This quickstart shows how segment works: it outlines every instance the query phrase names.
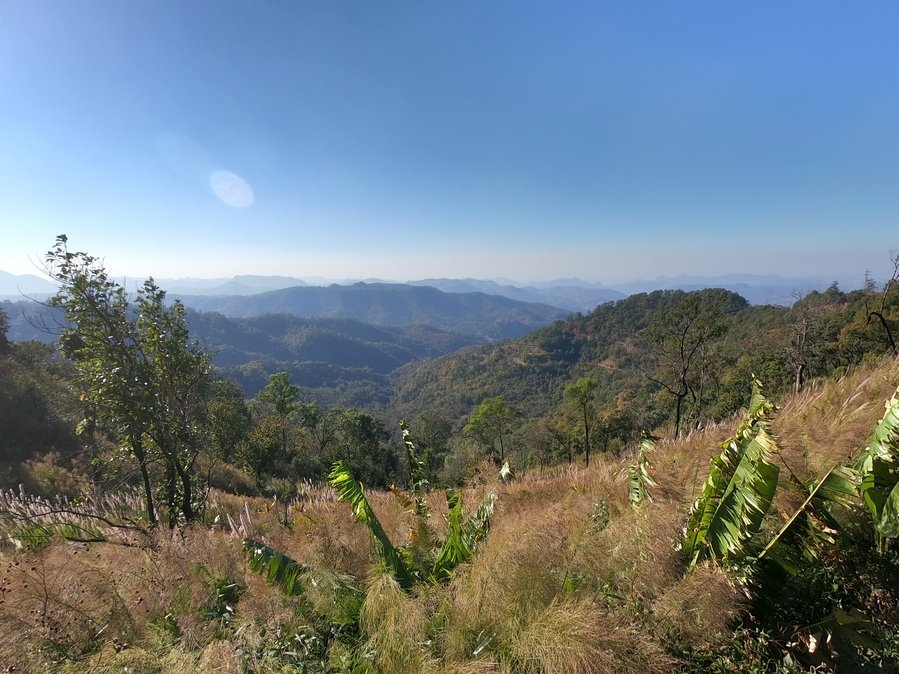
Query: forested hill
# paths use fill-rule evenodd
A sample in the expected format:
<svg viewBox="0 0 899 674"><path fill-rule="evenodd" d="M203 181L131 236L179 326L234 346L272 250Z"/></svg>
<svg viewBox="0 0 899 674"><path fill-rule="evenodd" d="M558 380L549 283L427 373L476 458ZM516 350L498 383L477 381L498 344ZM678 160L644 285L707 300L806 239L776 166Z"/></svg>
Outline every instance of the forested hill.
<svg viewBox="0 0 899 674"><path fill-rule="evenodd" d="M587 315L575 314L520 338L448 355L433 361L407 366L395 374L396 405L402 412L417 407L438 409L453 418L467 414L475 404L487 397L500 396L530 417L542 415L561 400L564 385L578 376L590 374L600 382L600 402L608 402L624 390L640 389L644 377L638 368L642 363L645 349L639 334L686 297L715 298L733 312L746 310L749 304L739 295L722 290L687 293L680 291L661 291L633 295L625 299L601 305Z"/></svg>
<svg viewBox="0 0 899 674"><path fill-rule="evenodd" d="M428 326L380 327L349 319L303 318L287 314L272 314L248 318L229 318L218 313L187 310L191 338L199 341L213 356L213 361L223 375L238 382L246 395L252 397L268 382L269 375L279 372L288 372L293 380L303 387L305 397L327 404L354 405L379 408L388 402L391 394L387 375L397 368L412 361L437 357L483 341L475 337L449 332ZM8 317L9 339L20 342L32 340L55 342L64 321L60 311L32 302L0 302L0 307Z"/></svg>
<svg viewBox="0 0 899 674"><path fill-rule="evenodd" d="M878 321L868 321L869 312L884 299L871 289L844 293L833 287L824 292L812 292L792 307L751 306L738 294L720 289L695 291L665 290L633 295L623 300L601 305L586 315L576 314L519 338L447 355L434 361L406 365L393 375L396 413L409 416L419 409L436 409L449 418L461 420L483 399L500 395L530 420L548 414L562 402L565 385L581 377L591 377L597 382L596 399L601 408L622 410L643 429L673 421L675 398L671 389L683 388L685 421L695 423L728 416L746 402L747 382L753 374L762 379L773 394L790 389L798 378L828 375L869 355L887 353L890 345ZM892 293L883 308L891 322L899 311ZM685 376L679 377L682 354L692 353ZM709 335L696 341L706 328Z"/></svg>
<svg viewBox="0 0 899 674"><path fill-rule="evenodd" d="M223 375L238 382L246 395L253 396L267 383L272 373L288 372L292 381L301 385L306 397L328 404L380 407L389 402L390 390L387 375L397 368L412 361L433 358L480 342L472 337L451 333L427 326L380 327L349 319L309 319L286 314L271 314L252 318L234 319L215 313L190 310L188 316L192 336L202 341L214 355L214 362Z"/></svg>
<svg viewBox="0 0 899 674"><path fill-rule="evenodd" d="M380 326L428 325L443 330L490 339L501 339L518 337L567 315L564 310L544 304L527 303L484 293L447 293L431 287L420 287L403 284L359 283L350 286L294 287L259 294L249 297L230 297L169 296L182 300L186 306L203 311L212 311L236 318L243 318L275 313L291 314L302 317L349 318Z"/></svg>

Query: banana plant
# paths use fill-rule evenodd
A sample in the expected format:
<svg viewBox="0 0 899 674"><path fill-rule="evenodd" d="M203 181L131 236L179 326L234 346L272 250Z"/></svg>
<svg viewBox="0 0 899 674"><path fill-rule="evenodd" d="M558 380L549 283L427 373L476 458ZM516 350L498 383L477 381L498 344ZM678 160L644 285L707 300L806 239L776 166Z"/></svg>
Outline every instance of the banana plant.
<svg viewBox="0 0 899 674"><path fill-rule="evenodd" d="M754 379L749 411L734 436L722 444L722 452L711 460L710 473L689 513L682 549L688 558L691 569L701 560L708 558L731 562L747 555L749 542L759 530L771 504L779 480L779 468L770 460L776 446L767 426L767 420L775 406L762 395L760 383Z"/></svg>
<svg viewBox="0 0 899 674"><path fill-rule="evenodd" d="M650 495L649 488L658 486L648 473L649 465L648 455L655 449L656 438L648 434L644 434L641 441L636 461L627 461L627 474L629 486L629 500L633 508L638 511L642 509L646 502L652 500Z"/></svg>
<svg viewBox="0 0 899 674"><path fill-rule="evenodd" d="M248 558L248 565L251 571L264 577L269 582L280 586L285 595L292 596L301 594L303 590L302 578L309 572L309 567L292 559L260 542L248 538L244 540L243 546Z"/></svg>
<svg viewBox="0 0 899 674"><path fill-rule="evenodd" d="M448 580L456 567L471 560L480 542L484 540L489 532L490 520L494 510L495 499L492 495L488 496L470 519L464 520L461 491L447 489L446 496L449 508L447 517L448 531L447 536L437 555L430 577L431 581L436 583Z"/></svg>
<svg viewBox="0 0 899 674"><path fill-rule="evenodd" d="M802 560L815 561L822 546L835 543L835 537L841 528L829 509L834 505L851 507L858 495L859 473L852 468L836 464L821 478L808 486L791 474L791 480L806 496L805 500L766 546L758 556L759 560L771 559L791 575L796 575L801 569Z"/></svg>
<svg viewBox="0 0 899 674"><path fill-rule="evenodd" d="M410 493L392 487L399 501L413 513L414 519L410 528L408 545L397 548L391 542L365 496L364 486L355 479L344 462L338 461L329 473L329 482L337 492L338 498L351 504L355 521L367 525L371 533L376 554L404 590L410 591L416 582L438 583L449 579L456 567L471 560L478 546L488 534L496 496L490 494L470 518L464 518L461 490L446 490L448 508L447 521L448 535L424 570L418 568L421 564L419 547L425 543L430 535L430 527L426 524L430 516L424 498L424 490L427 485L415 447L409 436L408 429L402 424L404 443L411 472Z"/></svg>
<svg viewBox="0 0 899 674"><path fill-rule="evenodd" d="M357 625L364 596L351 578L321 569L315 569L271 548L263 543L249 538L244 540L243 546L248 558L248 566L252 572L263 577L270 583L279 587L286 596L302 598L315 615L338 627ZM325 600L320 599L324 592Z"/></svg>
<svg viewBox="0 0 899 674"><path fill-rule="evenodd" d="M887 402L885 414L876 427L869 444L857 460L855 466L861 474L860 492L873 517L877 546L881 554L885 553L889 540L899 537L899 396L899 388Z"/></svg>
<svg viewBox="0 0 899 674"><path fill-rule="evenodd" d="M365 496L364 485L355 479L344 461L337 461L329 474L329 482L336 491L340 500L347 502L351 505L354 521L364 524L369 528L377 555L403 589L409 591L413 587L414 581L413 574L403 557L391 542Z"/></svg>

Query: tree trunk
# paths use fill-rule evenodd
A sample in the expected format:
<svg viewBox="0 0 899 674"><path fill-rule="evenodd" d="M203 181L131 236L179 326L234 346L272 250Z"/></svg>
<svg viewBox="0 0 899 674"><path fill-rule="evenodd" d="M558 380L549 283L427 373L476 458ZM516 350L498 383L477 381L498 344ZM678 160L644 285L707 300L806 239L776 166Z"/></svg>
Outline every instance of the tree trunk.
<svg viewBox="0 0 899 674"><path fill-rule="evenodd" d="M798 363L794 365L794 371L795 375L793 389L794 394L798 393L802 390L804 383L804 379L806 367L804 363Z"/></svg>
<svg viewBox="0 0 899 674"><path fill-rule="evenodd" d="M175 464L182 487L181 502L181 511L187 523L192 522L195 517L192 500L192 482L191 473L179 464Z"/></svg>
<svg viewBox="0 0 899 674"><path fill-rule="evenodd" d="M146 457L146 453L143 447L141 439L131 436L131 446L138 463L143 485L146 503L146 508L149 526L155 529L157 522L152 489L149 474Z"/></svg>
<svg viewBox="0 0 899 674"><path fill-rule="evenodd" d="M677 401L676 406L676 411L675 428L674 441L678 440L680 436L680 431L682 415L683 402L687 393L683 393L676 396Z"/></svg>
<svg viewBox="0 0 899 674"><path fill-rule="evenodd" d="M587 414L585 410L584 415L584 435L585 439L584 443L585 447L585 467L589 467L590 454L589 433L589 425L587 419Z"/></svg>
<svg viewBox="0 0 899 674"><path fill-rule="evenodd" d="M869 313L868 320L870 320L872 316L878 318L885 332L893 356L897 354L897 347L888 324L882 313L873 311Z"/></svg>
<svg viewBox="0 0 899 674"><path fill-rule="evenodd" d="M166 473L166 498L168 511L167 515L168 519L168 525L170 529L174 529L177 523L176 492L176 479L174 466L170 459L167 458Z"/></svg>

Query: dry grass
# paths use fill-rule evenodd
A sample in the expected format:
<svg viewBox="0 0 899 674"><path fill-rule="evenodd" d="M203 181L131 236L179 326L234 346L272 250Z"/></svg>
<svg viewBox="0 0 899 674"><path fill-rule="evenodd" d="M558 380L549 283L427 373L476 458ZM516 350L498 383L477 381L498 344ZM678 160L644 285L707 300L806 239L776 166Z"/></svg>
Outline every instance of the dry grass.
<svg viewBox="0 0 899 674"><path fill-rule="evenodd" d="M417 602L403 591L391 576L379 573L374 576L369 584L360 617L360 626L367 639L363 649L371 655L372 674L392 674L398 672L413 674L434 671L437 666L429 656L426 629L428 615L424 611L424 602Z"/></svg>
<svg viewBox="0 0 899 674"><path fill-rule="evenodd" d="M590 600L565 597L554 601L524 627L511 644L510 653L510 670L524 674L602 674L611 671L638 674L669 671L672 663L659 647L642 634L637 627L630 625L627 617L607 612Z"/></svg>
<svg viewBox="0 0 899 674"><path fill-rule="evenodd" d="M137 632L128 601L115 583L110 570L85 547L54 545L38 554L21 555L6 564L2 571L2 620L3 638L0 642L0 661L9 663L27 671L34 663L83 657L95 649L97 636L103 633L105 641L120 644L132 641Z"/></svg>
<svg viewBox="0 0 899 674"><path fill-rule="evenodd" d="M654 616L660 627L670 633L681 642L695 648L714 648L724 643L730 638L732 625L744 608L746 597L724 571L711 565L703 565L694 569L685 576L676 580L653 604L652 609Z"/></svg>
<svg viewBox="0 0 899 674"><path fill-rule="evenodd" d="M0 662L23 671L112 672L281 671L292 666L272 645L276 634L287 640L312 630L308 615L325 614L335 598L324 585L304 599L288 597L248 571L240 541L249 534L304 564L361 579L372 576L361 615L359 648L372 672L438 672L442 674L532 674L671 671L674 664L664 651L715 649L728 641L733 624L744 608L743 595L721 570L706 565L689 572L674 543L681 537L685 514L708 472L709 459L734 431L735 421L692 433L678 442L660 441L650 458L654 500L638 513L630 509L622 460L598 455L590 469L561 467L504 484L485 468L464 494L467 512L472 512L489 491L499 496L492 531L471 564L458 568L450 584L406 594L389 578L377 573L368 529L352 522L348 505L336 501L332 490L307 487L287 507L270 499L235 497L216 491L209 500L210 525L156 533L144 547L111 544L73 545L56 541L38 552L0 551ZM878 369L861 369L836 381L815 383L801 395L788 399L771 423L781 449L777 460L804 478L814 477L863 448L899 378L899 363L885 360ZM412 517L389 492L372 492L369 499L395 545L406 543ZM227 626L203 612L216 598L213 586L216 579L232 581L243 591ZM432 527L440 538L445 532L445 496L437 490L427 496ZM350 645L333 643L330 658L353 655ZM784 489L776 504L787 513L791 498Z"/></svg>
<svg viewBox="0 0 899 674"><path fill-rule="evenodd" d="M635 605L646 586L676 575L679 564L669 537L651 529L648 518L634 514L626 500L626 486L617 463L597 464L589 470L568 470L540 481L524 481L509 486L503 494L495 528L467 574L459 575L452 588L443 643L446 661L465 661L489 652L509 672L605 672L613 661L625 671L663 671L668 662L658 645L609 605ZM610 521L605 530L593 517L598 501L607 505Z"/></svg>
<svg viewBox="0 0 899 674"><path fill-rule="evenodd" d="M681 576L684 570L684 562L674 548L683 528L683 515L673 504L654 502L641 513L627 512L612 520L607 528L579 550L573 565L579 574L594 579L629 606L639 610L650 603Z"/></svg>
<svg viewBox="0 0 899 674"><path fill-rule="evenodd" d="M899 383L899 360L885 358L875 366L861 368L836 380L816 381L800 394L787 399L772 424L780 449L781 461L804 479L819 476L835 464L848 461L863 449L884 412L884 402L891 397Z"/></svg>

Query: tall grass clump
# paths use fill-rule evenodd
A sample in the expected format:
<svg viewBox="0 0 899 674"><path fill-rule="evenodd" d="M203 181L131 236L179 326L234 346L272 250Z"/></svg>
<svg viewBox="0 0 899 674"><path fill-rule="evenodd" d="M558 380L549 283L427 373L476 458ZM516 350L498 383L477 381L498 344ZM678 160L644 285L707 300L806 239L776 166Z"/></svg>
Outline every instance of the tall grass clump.
<svg viewBox="0 0 899 674"><path fill-rule="evenodd" d="M407 672L411 674L433 672L437 666L431 656L427 632L428 620L424 602L416 600L405 592L393 576L385 573L376 573L369 582L360 614L360 625L364 639L360 652L361 657L370 667L371 674L392 674L396 672Z"/></svg>

